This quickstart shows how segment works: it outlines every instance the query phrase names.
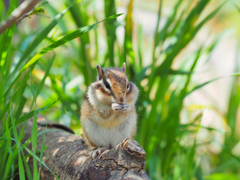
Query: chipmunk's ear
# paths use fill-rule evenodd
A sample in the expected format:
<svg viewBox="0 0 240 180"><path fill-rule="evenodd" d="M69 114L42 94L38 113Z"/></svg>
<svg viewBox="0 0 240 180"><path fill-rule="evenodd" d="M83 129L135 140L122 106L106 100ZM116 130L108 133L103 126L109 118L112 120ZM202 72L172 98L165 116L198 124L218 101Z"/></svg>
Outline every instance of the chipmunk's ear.
<svg viewBox="0 0 240 180"><path fill-rule="evenodd" d="M103 68L99 65L96 66L97 70L97 80L101 80L103 78L104 72Z"/></svg>
<svg viewBox="0 0 240 180"><path fill-rule="evenodd" d="M124 62L122 68L124 71L125 73L126 71L126 66Z"/></svg>

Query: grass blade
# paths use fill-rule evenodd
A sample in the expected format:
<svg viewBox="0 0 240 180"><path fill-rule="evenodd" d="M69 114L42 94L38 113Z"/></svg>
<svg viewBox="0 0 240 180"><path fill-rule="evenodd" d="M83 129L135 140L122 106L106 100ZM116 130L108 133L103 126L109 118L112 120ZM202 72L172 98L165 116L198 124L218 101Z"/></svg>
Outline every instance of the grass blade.
<svg viewBox="0 0 240 180"><path fill-rule="evenodd" d="M20 180L25 180L25 173L22 160L21 153L22 150L20 144L21 139L19 139L17 132L16 124L15 123L13 119L12 115L10 115L11 123L12 125L14 138L15 138L18 151L18 160L19 176ZM10 112L12 112L11 108L12 106L10 102L10 104Z"/></svg>
<svg viewBox="0 0 240 180"><path fill-rule="evenodd" d="M37 114L41 112L54 104L58 101L60 97L51 104L42 108L35 110L30 112L25 115L24 115L17 119L15 123L16 125L28 120L33 117L35 113Z"/></svg>
<svg viewBox="0 0 240 180"><path fill-rule="evenodd" d="M132 48L132 40L133 22L132 17L133 9L133 5L134 1L132 0L130 0L128 7L128 11L126 17L125 35L124 44L124 54L120 65L122 65L125 61L127 64L127 56L129 57L129 61L131 65L129 69L128 67L126 70L128 75L130 71L130 68L133 68L134 60L135 55Z"/></svg>
<svg viewBox="0 0 240 180"><path fill-rule="evenodd" d="M107 55L109 58L111 68L115 66L114 57L114 46L116 38L116 19L113 19L105 23L105 28L107 32L107 38L108 48ZM106 0L104 0L104 4L105 6L104 10L105 14L105 17L108 17L114 14L116 14L115 0L110 0L112 1Z"/></svg>
<svg viewBox="0 0 240 180"><path fill-rule="evenodd" d="M21 70L21 72L22 72L34 63L41 57L46 53L68 42L88 32L89 31L98 24L104 21L115 18L123 14L116 14L118 15L114 15L107 18L94 24L84 27L80 28L76 30L71 33L68 34L59 40L53 43L47 47L45 48L39 53L34 56Z"/></svg>
<svg viewBox="0 0 240 180"><path fill-rule="evenodd" d="M32 130L32 134L31 138L32 142L32 150L34 154L35 155L36 155L37 141L37 132L38 130L37 123L36 110L34 113L33 121ZM38 176L37 163L36 159L34 157L33 162L33 179L37 179Z"/></svg>
<svg viewBox="0 0 240 180"><path fill-rule="evenodd" d="M38 34L33 41L26 49L23 53L19 61L14 70L10 75L7 80L7 85L5 82L5 89L9 89L19 77L21 73L19 73L20 67L25 63L27 58L36 47L46 38L48 34L55 26L61 19L73 4L70 5L70 6L57 15L47 27L46 27L39 33ZM9 91L5 92L5 94Z"/></svg>
<svg viewBox="0 0 240 180"><path fill-rule="evenodd" d="M195 87L190 91L186 93L184 97L188 96L190 94L196 90L201 88L206 85L217 80L219 80L223 78L231 77L240 76L240 74L239 73L235 73L235 74L227 76L224 76L216 78L213 79L203 83Z"/></svg>

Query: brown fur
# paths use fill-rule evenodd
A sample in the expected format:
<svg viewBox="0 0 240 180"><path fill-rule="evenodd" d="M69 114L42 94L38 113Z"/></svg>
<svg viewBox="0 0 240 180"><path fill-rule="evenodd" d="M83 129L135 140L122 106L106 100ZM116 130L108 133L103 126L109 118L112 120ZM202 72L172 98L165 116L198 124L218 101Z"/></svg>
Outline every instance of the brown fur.
<svg viewBox="0 0 240 180"><path fill-rule="evenodd" d="M97 70L98 76L97 81L91 84L84 98L81 108L81 120L82 124L87 123L86 127L91 127L91 131L86 132L83 124L83 133L88 143L89 147L94 148L99 147L94 143L99 143L98 141L94 142L90 141L91 133L97 132L93 129L99 126L110 129L122 125L131 129L132 129L132 132L126 131L129 137L133 138L136 132L136 118L137 118L134 105L138 94L138 90L136 86L132 83L128 82L127 77L125 71L125 64L123 68L112 68L102 69L102 66L97 66ZM126 111L118 110L112 107L112 103L117 103L121 105L123 103L127 103L130 109ZM105 87L106 82L107 78L111 83L110 90ZM126 119L131 122L131 126L128 126L128 123L124 125L123 122L127 122ZM127 82L129 83L129 90L127 93ZM121 135L116 137L122 137ZM120 132L125 132L124 130Z"/></svg>
<svg viewBox="0 0 240 180"><path fill-rule="evenodd" d="M132 140L134 138L136 131L136 125L133 129L133 130L130 137Z"/></svg>
<svg viewBox="0 0 240 180"><path fill-rule="evenodd" d="M98 147L92 142L91 142L86 133L84 130L84 127L83 129L83 133L85 140L86 138L87 144L91 149L95 149Z"/></svg>

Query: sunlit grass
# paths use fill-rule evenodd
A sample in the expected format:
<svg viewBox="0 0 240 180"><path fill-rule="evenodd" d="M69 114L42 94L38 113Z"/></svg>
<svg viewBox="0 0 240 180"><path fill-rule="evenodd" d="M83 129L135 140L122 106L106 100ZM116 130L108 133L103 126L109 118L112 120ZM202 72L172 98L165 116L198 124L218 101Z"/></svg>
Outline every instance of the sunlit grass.
<svg viewBox="0 0 240 180"><path fill-rule="evenodd" d="M125 61L127 65L127 75L138 87L140 92L137 104L138 122L138 130L135 138L143 147L147 154L146 169L150 179L218 179L220 171L225 178L233 179L239 176L240 158L231 152L240 139L235 135L237 131L236 120L240 99L239 69L238 65L239 57L236 61L236 68L226 116L226 122L231 130L231 135L226 133L222 151L218 154L217 161L209 160L213 166L211 174L203 174L201 154L197 153L199 145L196 137L199 130L203 128L210 132L218 129L201 126L201 114L185 124L181 123L180 115L184 108L184 99L193 92L214 81L219 79L217 78L198 85L192 83L192 76L201 58L208 58L214 50L220 37L215 38L209 45L201 44L189 56L179 59L179 54L185 51L201 28L218 13L224 5L224 3L210 12L204 12L205 8L212 2L208 0L201 0L193 4L189 1L176 0L172 10L163 27L158 23L152 40L153 46L151 50L151 65L146 67L144 61L145 50L143 45L144 41L141 25L134 26L133 11L134 1L130 0L124 21L120 22L116 20L116 1L104 1L103 12L105 18L99 18L97 14L89 13L89 8L95 5L96 1L83 1L77 4L70 0L65 0L61 8L57 9L49 3L45 10L50 19L40 17L42 23L37 24L37 32L26 34L18 27L13 26L0 36L0 83L0 133L0 152L2 156L0 160L0 173L4 179L11 179L17 173L21 179L39 179L40 175L36 162L41 162L41 166L46 166L41 160L45 144L42 144L41 153L36 153L37 134L35 114L42 113L49 119L65 124L75 130L80 135L80 125L79 120L81 103L87 86L96 79L96 71L95 67L100 61L103 67L116 66L121 66ZM23 127L18 130L20 124L26 121L34 116L32 136L27 142L21 142ZM123 26L125 30L123 47L117 42L116 31L119 26ZM23 152L24 148L34 158L33 165L34 169L31 173L26 161L26 156ZM165 4L160 0L158 15L158 22L163 21L162 12ZM12 0L8 15L17 7L18 1ZM96 25L102 20L113 15L112 19L107 20L100 26ZM138 36L136 47L132 40L136 31ZM31 151L25 146L31 141L32 145ZM29 110L27 114L22 113L25 107ZM179 68L172 68L177 61ZM17 42L12 39L16 37L20 38ZM1 15L0 19L6 19L6 17ZM104 43L107 48L101 48ZM137 26L137 31L133 28Z"/></svg>

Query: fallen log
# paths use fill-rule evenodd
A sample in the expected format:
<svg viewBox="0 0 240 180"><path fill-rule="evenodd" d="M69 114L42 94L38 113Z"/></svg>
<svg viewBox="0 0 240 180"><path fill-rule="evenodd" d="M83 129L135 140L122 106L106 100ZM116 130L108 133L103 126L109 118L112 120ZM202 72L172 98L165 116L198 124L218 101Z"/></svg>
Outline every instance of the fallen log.
<svg viewBox="0 0 240 180"><path fill-rule="evenodd" d="M115 147L109 150L107 150L93 160L91 154L92 150L87 147L84 138L73 134L73 132L70 128L54 123L49 122L46 118L39 115L37 119L38 127L38 133L45 132L45 139L44 146L48 147L43 151L43 156L42 160L60 180L84 180L88 179L92 180L101 179L117 179L132 180L149 179L149 178L144 170L146 157L146 154L142 147L135 141L128 138L126 139ZM40 175L41 179L48 180L56 179L47 168L42 165ZM29 120L24 129L25 135L23 141L24 142L31 137L32 127L32 120ZM38 136L37 143L37 151L41 150L41 147L43 138L43 134ZM34 157L29 157L28 162L31 172L33 169L32 162ZM29 148L31 148L31 144L28 144ZM54 130L46 130L50 128Z"/></svg>

